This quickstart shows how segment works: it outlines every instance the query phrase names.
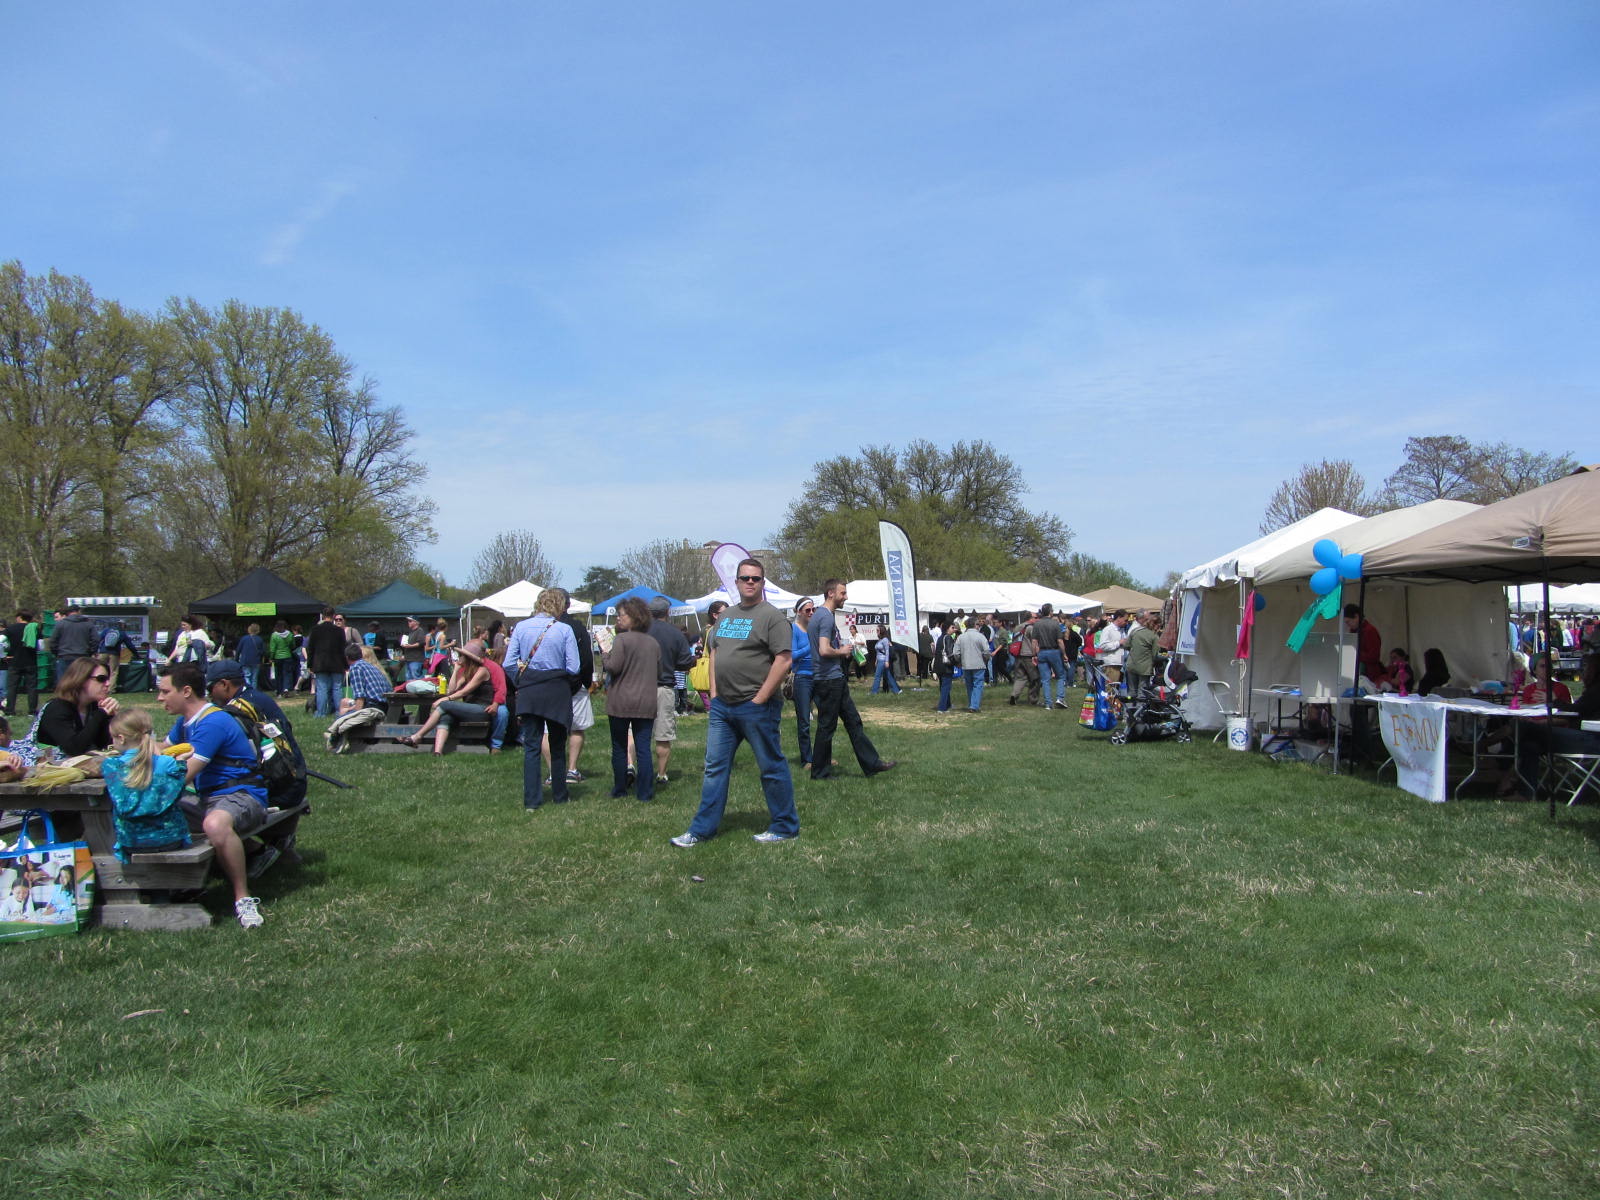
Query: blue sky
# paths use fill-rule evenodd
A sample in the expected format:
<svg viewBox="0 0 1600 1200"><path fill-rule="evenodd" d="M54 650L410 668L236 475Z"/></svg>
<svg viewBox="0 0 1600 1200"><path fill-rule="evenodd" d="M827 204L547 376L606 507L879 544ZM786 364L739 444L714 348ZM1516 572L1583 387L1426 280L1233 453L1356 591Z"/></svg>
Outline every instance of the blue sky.
<svg viewBox="0 0 1600 1200"><path fill-rule="evenodd" d="M656 536L765 543L818 460L874 443L985 437L1023 466L1032 506L1059 513L1077 532L1076 546L1152 581L1251 539L1271 490L1308 459L1348 457L1376 483L1412 434L1454 433L1600 460L1592 429L1600 403L1600 7L1592 3L1188 2L768 4L51 4L5 1L7 149L0 159L0 257L86 277L100 295L151 310L173 295L291 307L319 325L417 428L441 539L418 555L461 583L477 550L499 528L534 528L567 581Z"/></svg>

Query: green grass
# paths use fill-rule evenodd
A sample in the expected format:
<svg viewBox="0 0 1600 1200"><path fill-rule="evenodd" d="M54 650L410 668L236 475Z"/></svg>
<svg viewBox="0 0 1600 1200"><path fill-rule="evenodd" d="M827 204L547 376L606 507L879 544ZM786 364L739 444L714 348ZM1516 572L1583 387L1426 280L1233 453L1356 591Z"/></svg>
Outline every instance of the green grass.
<svg viewBox="0 0 1600 1200"><path fill-rule="evenodd" d="M0 1063L12 1102L0 1138L0 1180L28 1197L853 1196L1593 1197L1600 1177L1596 1039L1600 1032L1596 812L1480 802L1432 806L1388 787L1201 744L1112 747L1064 714L992 705L982 716L934 716L931 691L868 699L856 690L871 732L901 770L864 781L839 741L840 779L798 786L803 836L773 848L749 841L767 822L748 751L742 753L722 837L686 852L669 846L696 804L704 718L684 720L671 782L652 807L608 798L604 718L583 755L590 778L568 807L521 811L518 757L325 756L314 720L302 722L317 766L360 785L351 793L319 788L301 835L306 863L262 880L267 925L247 934L228 921L191 935L108 932L5 947Z"/></svg>

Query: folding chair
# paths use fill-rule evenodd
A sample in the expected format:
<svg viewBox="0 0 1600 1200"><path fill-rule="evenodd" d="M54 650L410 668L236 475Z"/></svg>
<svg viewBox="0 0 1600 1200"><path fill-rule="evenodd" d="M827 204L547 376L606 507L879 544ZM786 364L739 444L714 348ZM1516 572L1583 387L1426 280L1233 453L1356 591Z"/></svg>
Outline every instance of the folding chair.
<svg viewBox="0 0 1600 1200"><path fill-rule="evenodd" d="M1552 760L1554 787L1558 798L1563 794L1567 795L1566 803L1569 807L1575 805L1586 788L1594 787L1600 793L1600 753L1557 753Z"/></svg>

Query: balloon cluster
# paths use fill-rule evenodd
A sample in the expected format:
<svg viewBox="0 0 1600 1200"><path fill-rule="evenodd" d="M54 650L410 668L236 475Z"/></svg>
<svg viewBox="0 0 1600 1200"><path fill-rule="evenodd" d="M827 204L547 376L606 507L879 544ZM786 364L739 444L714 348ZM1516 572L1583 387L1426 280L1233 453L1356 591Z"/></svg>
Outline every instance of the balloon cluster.
<svg viewBox="0 0 1600 1200"><path fill-rule="evenodd" d="M1327 596L1340 586L1341 579L1352 581L1361 579L1363 564L1363 555L1359 553L1345 555L1335 541L1325 538L1317 541L1313 547L1313 556L1322 567L1310 576L1310 588L1318 596Z"/></svg>

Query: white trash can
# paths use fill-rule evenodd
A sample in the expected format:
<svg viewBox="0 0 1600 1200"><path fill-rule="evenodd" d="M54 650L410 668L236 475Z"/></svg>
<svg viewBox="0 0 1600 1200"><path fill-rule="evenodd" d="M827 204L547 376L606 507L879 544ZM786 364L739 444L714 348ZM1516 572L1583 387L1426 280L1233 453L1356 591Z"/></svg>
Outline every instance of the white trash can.
<svg viewBox="0 0 1600 1200"><path fill-rule="evenodd" d="M1250 718L1246 716L1229 716L1226 722L1228 747L1235 751L1247 752L1251 750L1253 741Z"/></svg>

